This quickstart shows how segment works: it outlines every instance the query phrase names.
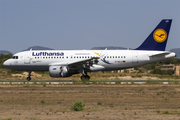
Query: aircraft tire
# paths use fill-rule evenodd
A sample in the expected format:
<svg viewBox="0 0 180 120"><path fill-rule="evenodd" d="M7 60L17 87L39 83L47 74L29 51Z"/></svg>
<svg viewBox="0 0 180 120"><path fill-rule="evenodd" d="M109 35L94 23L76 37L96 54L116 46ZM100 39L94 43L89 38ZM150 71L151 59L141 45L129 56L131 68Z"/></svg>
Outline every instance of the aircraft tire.
<svg viewBox="0 0 180 120"><path fill-rule="evenodd" d="M27 81L30 81L31 79L31 77L27 77Z"/></svg>
<svg viewBox="0 0 180 120"><path fill-rule="evenodd" d="M85 76L81 76L81 80L84 82L88 82L90 78L91 77L87 75Z"/></svg>
<svg viewBox="0 0 180 120"><path fill-rule="evenodd" d="M91 77L87 75L86 77L89 81L90 78Z"/></svg>

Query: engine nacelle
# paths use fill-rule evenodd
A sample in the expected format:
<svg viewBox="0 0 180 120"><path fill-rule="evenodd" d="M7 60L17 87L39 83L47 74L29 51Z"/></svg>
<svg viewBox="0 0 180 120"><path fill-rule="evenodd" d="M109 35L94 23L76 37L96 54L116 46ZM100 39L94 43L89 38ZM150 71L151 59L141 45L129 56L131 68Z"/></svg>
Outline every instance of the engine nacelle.
<svg viewBox="0 0 180 120"><path fill-rule="evenodd" d="M51 77L66 77L70 76L68 71L68 67L66 66L50 66L49 69L49 73Z"/></svg>

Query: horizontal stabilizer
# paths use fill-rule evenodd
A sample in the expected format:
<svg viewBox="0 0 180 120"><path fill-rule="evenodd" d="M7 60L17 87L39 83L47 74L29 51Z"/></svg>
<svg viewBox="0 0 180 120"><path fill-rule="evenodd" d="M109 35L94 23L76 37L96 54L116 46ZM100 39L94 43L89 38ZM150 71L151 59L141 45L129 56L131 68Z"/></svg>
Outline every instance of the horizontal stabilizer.
<svg viewBox="0 0 180 120"><path fill-rule="evenodd" d="M170 54L172 52L165 52L161 53L150 55L150 57L151 57L164 56Z"/></svg>

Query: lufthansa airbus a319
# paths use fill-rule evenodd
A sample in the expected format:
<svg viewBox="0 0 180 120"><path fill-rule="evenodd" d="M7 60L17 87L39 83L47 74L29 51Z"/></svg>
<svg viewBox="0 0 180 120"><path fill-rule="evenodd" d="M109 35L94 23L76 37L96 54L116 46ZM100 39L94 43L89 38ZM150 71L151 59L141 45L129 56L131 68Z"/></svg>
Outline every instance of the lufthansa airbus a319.
<svg viewBox="0 0 180 120"><path fill-rule="evenodd" d="M165 50L172 21L172 19L163 19L151 33L143 43L137 48L133 50L106 50L108 49L102 50L33 50L21 52L14 54L11 59L6 60L3 64L6 68L14 70L25 71L29 72L27 79L29 82L31 79L31 71L49 71L49 75L52 77L68 77L74 75L72 74L77 74L82 73L81 79L84 80L84 79L89 80L90 78L87 73L89 72L118 70L135 67L147 64L164 60L168 58L172 58L176 56L176 54L172 52L166 51Z"/></svg>

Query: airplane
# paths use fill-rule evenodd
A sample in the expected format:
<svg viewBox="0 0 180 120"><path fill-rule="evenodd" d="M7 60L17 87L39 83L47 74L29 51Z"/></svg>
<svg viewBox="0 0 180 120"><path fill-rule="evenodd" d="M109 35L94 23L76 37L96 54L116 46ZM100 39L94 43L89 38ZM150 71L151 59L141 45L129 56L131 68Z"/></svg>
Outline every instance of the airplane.
<svg viewBox="0 0 180 120"><path fill-rule="evenodd" d="M49 71L49 75L52 77L68 77L74 75L72 74L77 74L82 73L81 80L89 80L90 76L87 74L88 72L103 71L107 71L118 70L135 67L160 61L170 58L176 57L176 54L173 52L165 51L167 41L172 21L172 19L163 19L156 27L139 47L135 49L131 50L127 49L128 50L106 50L108 49L102 50L32 50L20 52L13 55L10 59L6 60L3 64L6 68L14 70L25 71L29 72L27 79L29 82L31 79L31 71Z"/></svg>

